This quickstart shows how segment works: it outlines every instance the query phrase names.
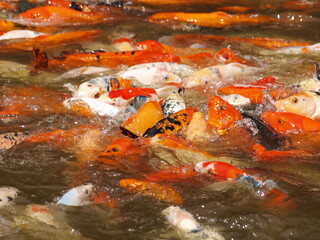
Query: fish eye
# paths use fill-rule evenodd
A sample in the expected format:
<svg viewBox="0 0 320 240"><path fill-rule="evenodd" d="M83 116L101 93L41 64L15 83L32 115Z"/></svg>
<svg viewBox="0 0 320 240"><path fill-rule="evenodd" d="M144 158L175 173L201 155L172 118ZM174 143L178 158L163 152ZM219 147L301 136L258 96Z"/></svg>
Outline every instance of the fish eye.
<svg viewBox="0 0 320 240"><path fill-rule="evenodd" d="M8 196L7 197L8 201L13 201L14 199L12 197Z"/></svg>
<svg viewBox="0 0 320 240"><path fill-rule="evenodd" d="M283 120L282 119L278 119L278 123L282 124L283 122Z"/></svg>
<svg viewBox="0 0 320 240"><path fill-rule="evenodd" d="M95 98L99 98L100 97L100 93L96 93L94 97Z"/></svg>
<svg viewBox="0 0 320 240"><path fill-rule="evenodd" d="M2 199L0 199L0 202L2 202Z"/></svg>
<svg viewBox="0 0 320 240"><path fill-rule="evenodd" d="M219 110L226 110L226 107L224 106L220 106Z"/></svg>
<svg viewBox="0 0 320 240"><path fill-rule="evenodd" d="M292 100L292 103L297 103L298 102L298 98L296 97L295 96Z"/></svg>
<svg viewBox="0 0 320 240"><path fill-rule="evenodd" d="M114 152L118 152L120 150L116 148L112 148L113 153Z"/></svg>
<svg viewBox="0 0 320 240"><path fill-rule="evenodd" d="M163 80L168 80L169 78L169 77L166 73L163 78L165 79Z"/></svg>
<svg viewBox="0 0 320 240"><path fill-rule="evenodd" d="M87 189L86 188L84 192L86 195L89 194L89 190Z"/></svg>

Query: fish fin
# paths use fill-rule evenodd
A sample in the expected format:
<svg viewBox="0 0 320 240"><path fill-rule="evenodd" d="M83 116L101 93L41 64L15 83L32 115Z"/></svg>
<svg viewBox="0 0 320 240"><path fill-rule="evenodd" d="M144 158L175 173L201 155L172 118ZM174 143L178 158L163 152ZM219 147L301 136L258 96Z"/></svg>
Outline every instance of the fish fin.
<svg viewBox="0 0 320 240"><path fill-rule="evenodd" d="M313 61L312 62L315 66L315 73L316 79L320 81L320 66L317 62Z"/></svg>
<svg viewBox="0 0 320 240"><path fill-rule="evenodd" d="M46 53L38 48L34 48L33 51L34 56L34 60L32 62L32 66L31 73L36 73L40 70L44 70L48 68L48 57Z"/></svg>

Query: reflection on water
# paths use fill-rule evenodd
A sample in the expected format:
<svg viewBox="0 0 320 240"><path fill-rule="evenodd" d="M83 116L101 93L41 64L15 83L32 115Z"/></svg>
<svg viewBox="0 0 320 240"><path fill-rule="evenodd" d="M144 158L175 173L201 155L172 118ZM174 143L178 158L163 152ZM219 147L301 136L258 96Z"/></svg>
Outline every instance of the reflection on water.
<svg viewBox="0 0 320 240"><path fill-rule="evenodd" d="M0 150L0 186L13 186L20 190L16 205L0 210L0 236L4 239L68 239L114 239L180 239L181 235L167 224L160 212L170 204L150 198L125 192L119 185L119 180L126 178L140 178L149 168L142 166L137 171L138 161L119 170L105 167L101 162L91 162L79 163L78 146L72 146L67 149L56 148L53 142L40 144L22 143L8 150ZM202 149L222 158L230 159L239 166L248 167L253 173L276 182L288 195L287 205L271 206L266 202L258 198L246 184L218 182L211 185L203 182L193 183L178 182L173 184L185 201L182 207L191 212L198 221L205 226L215 228L227 239L297 239L320 240L320 215L318 210L320 193L319 154L307 159L293 158L283 162L256 162L243 146L250 145L251 138L244 135L236 139L225 136L203 145ZM210 34L224 36L281 38L307 42L312 44L320 42L319 25L320 9L308 9L304 11L260 10L264 14L282 19L299 19L297 24L256 27L239 26L222 29L183 26L175 29L146 22L144 18L152 13L166 11L211 12L220 6L232 6L234 1L199 1L195 4L154 5L133 4L127 6L129 14L140 17L133 20L123 20L119 22L71 28L67 30L92 29L100 29L104 32L94 41L83 43L73 43L48 50L49 57L53 57L65 50L110 50L111 40L121 37L130 37L138 41L153 39L169 44L173 42L171 36L188 33ZM309 60L320 62L319 52L284 52L256 47L250 44L224 41L211 43L205 46L216 50L227 47L261 69L251 79L241 79L239 83L247 83L265 76L272 76L284 83L296 83L314 76L314 67ZM101 205L78 207L52 207L52 211L63 219L69 227L55 229L42 223L22 218L19 224L14 222L16 216L23 216L24 209L27 204L51 204L67 189L90 181L100 192L107 192L118 201L117 208ZM96 74L69 79L56 80L63 72L42 72L38 74L30 74L31 63L33 56L32 52L19 51L15 52L0 52L0 80L1 86L7 85L48 87L66 93L65 83L78 84L100 74ZM103 134L99 138L102 149L118 135L119 119L114 120L102 117L83 118L71 113L61 114L57 113L47 116L43 115L27 116L13 119L8 123L2 120L0 128L2 132L7 132L11 129L35 130L40 132L58 129L66 129L77 126L99 122L104 125ZM163 148L156 148L139 157L146 163L158 168L187 159L194 159L189 161L199 161L200 155ZM200 91L187 89L185 95L187 104L207 112L207 98L215 92L220 85ZM261 1L244 0L237 1L237 5L256 8L268 4L279 4L286 1ZM0 17L5 18L10 15L3 11ZM191 37L185 44L194 44ZM98 1L85 1L92 3Z"/></svg>

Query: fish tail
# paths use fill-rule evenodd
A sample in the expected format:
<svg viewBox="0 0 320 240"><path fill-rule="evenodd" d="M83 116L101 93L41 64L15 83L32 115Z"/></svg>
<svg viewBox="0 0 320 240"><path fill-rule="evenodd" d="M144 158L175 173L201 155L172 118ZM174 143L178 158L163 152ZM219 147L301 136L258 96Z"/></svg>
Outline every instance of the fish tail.
<svg viewBox="0 0 320 240"><path fill-rule="evenodd" d="M34 48L33 51L34 56L34 60L32 62L32 66L31 73L36 73L40 70L46 70L48 67L48 57L46 53L38 48Z"/></svg>

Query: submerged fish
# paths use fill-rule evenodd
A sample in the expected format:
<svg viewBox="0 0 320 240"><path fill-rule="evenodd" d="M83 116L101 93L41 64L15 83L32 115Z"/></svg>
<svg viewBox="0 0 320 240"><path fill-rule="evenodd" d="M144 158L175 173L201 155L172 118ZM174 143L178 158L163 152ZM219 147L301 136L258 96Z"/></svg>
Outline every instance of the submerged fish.
<svg viewBox="0 0 320 240"><path fill-rule="evenodd" d="M91 184L85 184L78 186L71 189L62 196L57 202L57 204L61 204L71 206L80 206L87 205L89 202L89 198L91 195L93 189L93 185Z"/></svg>
<svg viewBox="0 0 320 240"><path fill-rule="evenodd" d="M30 136L30 132L28 131L23 131L21 132L11 132L0 134L0 149L9 149L15 145L19 144L20 143Z"/></svg>
<svg viewBox="0 0 320 240"><path fill-rule="evenodd" d="M162 213L166 218L168 222L180 232L184 239L201 240L224 240L225 238L221 235L213 228L207 229L209 228L202 227L196 220L193 216L192 214L181 208L176 206L170 206L162 211Z"/></svg>
<svg viewBox="0 0 320 240"><path fill-rule="evenodd" d="M19 191L17 188L11 187L0 187L0 207L13 204L16 198Z"/></svg>
<svg viewBox="0 0 320 240"><path fill-rule="evenodd" d="M313 78L311 79L306 80L299 83L299 86L303 89L311 91L316 91L316 92L320 91L320 67L318 63L313 61L313 62L315 65L315 73Z"/></svg>
<svg viewBox="0 0 320 240"><path fill-rule="evenodd" d="M0 36L0 40L18 39L19 38L34 38L40 35L45 35L45 33L35 32L37 31L25 30L11 30L13 31L9 31L1 35Z"/></svg>
<svg viewBox="0 0 320 240"><path fill-rule="evenodd" d="M203 85L208 85L216 83L228 81L228 82L232 82L234 79L242 77L245 75L250 74L257 70L257 68L251 67L243 64L237 63L231 63L229 64L212 66L210 67L204 68L200 70L193 73L183 80L186 88L190 88Z"/></svg>
<svg viewBox="0 0 320 240"><path fill-rule="evenodd" d="M301 115L312 119L319 120L320 120L320 98L319 94L314 92L308 91L304 91L297 94L295 94L287 98L275 101L275 103L274 103L276 107L279 112L289 112Z"/></svg>
<svg viewBox="0 0 320 240"><path fill-rule="evenodd" d="M81 67L74 69L70 70L64 73L58 77L57 76L56 81L60 81L66 79L79 77L83 75L86 75L99 73L111 71L110 70L109 68L101 67L87 66L83 66L85 67Z"/></svg>

